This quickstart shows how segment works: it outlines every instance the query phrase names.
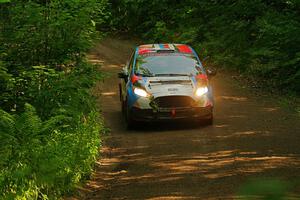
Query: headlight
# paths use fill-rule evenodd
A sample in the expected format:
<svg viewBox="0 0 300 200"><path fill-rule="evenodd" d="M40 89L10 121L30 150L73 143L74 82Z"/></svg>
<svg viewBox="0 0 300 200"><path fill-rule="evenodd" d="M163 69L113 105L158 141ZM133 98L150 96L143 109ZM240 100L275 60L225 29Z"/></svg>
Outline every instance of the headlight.
<svg viewBox="0 0 300 200"><path fill-rule="evenodd" d="M207 93L208 92L208 88L206 87L201 87L197 89L196 92L196 96L200 97L201 96Z"/></svg>
<svg viewBox="0 0 300 200"><path fill-rule="evenodd" d="M139 96L144 97L148 97L149 95L144 89L136 88L134 88L134 93Z"/></svg>

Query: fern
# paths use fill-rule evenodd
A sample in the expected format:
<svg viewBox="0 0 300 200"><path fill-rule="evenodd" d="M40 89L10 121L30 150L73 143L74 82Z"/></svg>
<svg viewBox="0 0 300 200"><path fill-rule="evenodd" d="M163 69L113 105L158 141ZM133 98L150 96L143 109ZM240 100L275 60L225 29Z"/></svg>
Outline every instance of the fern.
<svg viewBox="0 0 300 200"><path fill-rule="evenodd" d="M99 75L94 66L87 64L84 58L84 52L89 49L96 35L95 29L97 25L105 23L105 19L99 18L106 17L108 2L104 0L97 1L93 0L84 2L75 0L63 1L56 0L50 1L25 1L17 0L12 3L8 1L0 7L0 41L1 45L0 52L0 178L0 199L57 199L64 193L73 189L75 185L91 172L92 166L98 153L100 142L99 133L103 128L95 111L95 99L90 94L90 89L99 77Z"/></svg>

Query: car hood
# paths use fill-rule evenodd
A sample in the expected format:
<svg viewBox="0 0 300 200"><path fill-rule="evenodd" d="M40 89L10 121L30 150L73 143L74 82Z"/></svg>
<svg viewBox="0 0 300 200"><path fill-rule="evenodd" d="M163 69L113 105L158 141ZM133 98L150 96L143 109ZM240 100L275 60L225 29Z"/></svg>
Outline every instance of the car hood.
<svg viewBox="0 0 300 200"><path fill-rule="evenodd" d="M147 77L144 81L145 85L145 89L151 94L152 94L154 98L162 96L194 96L194 94L196 86L195 80L191 77L187 76L177 76L175 77Z"/></svg>

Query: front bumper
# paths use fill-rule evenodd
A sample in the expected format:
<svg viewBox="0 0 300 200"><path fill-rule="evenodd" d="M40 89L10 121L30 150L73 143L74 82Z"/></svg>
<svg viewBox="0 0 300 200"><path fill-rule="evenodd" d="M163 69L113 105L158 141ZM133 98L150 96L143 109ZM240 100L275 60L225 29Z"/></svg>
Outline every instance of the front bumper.
<svg viewBox="0 0 300 200"><path fill-rule="evenodd" d="M132 119L136 121L165 121L174 120L195 119L207 119L212 117L213 108L210 106L206 107L187 107L181 108L183 107L177 108L160 108L156 111L152 109L143 109L135 107L132 107L130 111L131 113Z"/></svg>

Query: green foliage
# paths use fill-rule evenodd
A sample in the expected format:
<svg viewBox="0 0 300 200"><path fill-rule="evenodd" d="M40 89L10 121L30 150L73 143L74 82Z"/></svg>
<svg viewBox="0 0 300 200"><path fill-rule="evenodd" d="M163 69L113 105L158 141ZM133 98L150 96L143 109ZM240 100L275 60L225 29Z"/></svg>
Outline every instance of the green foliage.
<svg viewBox="0 0 300 200"><path fill-rule="evenodd" d="M31 66L50 65L63 68L64 65L75 65L78 60L84 56L84 52L91 46L92 40L95 36L95 26L98 21L100 26L103 21L100 17L106 15L104 6L106 1L82 1L72 0L62 1L58 0L44 1L26 1L16 0L14 3L4 6L1 10L3 28L1 33L0 42L4 45L2 50L8 54L3 58L10 65L21 65L24 67Z"/></svg>
<svg viewBox="0 0 300 200"><path fill-rule="evenodd" d="M73 189L76 184L90 174L100 146L100 133L105 130L97 113L94 97L90 93L90 89L101 76L94 66L87 63L85 59L85 54L99 34L95 29L107 23L109 15L108 9L109 5L106 0L69 0L63 1L53 0L49 1L31 0L16 0L12 1L1 1L0 10L0 146L0 199L57 199L67 192Z"/></svg>
<svg viewBox="0 0 300 200"><path fill-rule="evenodd" d="M90 96L89 88L93 86L99 75L91 65L81 63L78 67L67 73L63 72L57 72L44 66L34 67L29 71L25 71L19 76L13 78L6 74L4 69L3 76L14 83L8 91L13 96L7 95L9 101L15 99L14 103L17 109L13 110L9 113L0 108L0 153L1 157L0 164L0 199L48 199L57 198L74 187L80 180L88 175L91 171L100 147L100 140L99 136L100 132L104 130L102 123L96 113L94 98ZM32 106L25 102L30 102L35 105L37 109ZM18 96L14 94L23 94Z"/></svg>
<svg viewBox="0 0 300 200"><path fill-rule="evenodd" d="M176 0L157 0L151 1L143 0L135 1L129 0L115 1L111 0L111 5L113 9L114 25L120 29L137 35L144 38L148 42L172 42L189 43L193 45L202 57L210 56L210 63L234 69L262 80L269 80L261 83L265 86L269 85L273 87L300 93L300 65L299 61L300 49L300 14L299 12L300 4L298 0L286 1L271 1L255 0L251 1L243 0L238 1L228 0L201 0L203 1L191 0L182 1Z"/></svg>
<svg viewBox="0 0 300 200"><path fill-rule="evenodd" d="M242 186L241 187L239 193L239 197L240 195L241 199L248 200L254 199L271 200L282 200L287 199L288 194L291 189L291 184L281 180L273 179L268 179L264 178L266 179L255 179L248 182Z"/></svg>
<svg viewBox="0 0 300 200"><path fill-rule="evenodd" d="M1 133L0 138L1 166L0 177L0 195L1 199L36 199L41 198L43 199L59 197L62 193L67 191L75 185L83 177L90 173L92 169L92 165L95 161L99 145L100 147L99 132L103 126L98 122L96 112L91 112L88 116L84 116L71 128L65 128L67 124L66 116L60 115L53 117L46 121L42 121L38 116L34 108L30 105L26 103L24 112L19 115L12 115L0 109L0 117L1 121L0 126Z"/></svg>

